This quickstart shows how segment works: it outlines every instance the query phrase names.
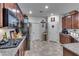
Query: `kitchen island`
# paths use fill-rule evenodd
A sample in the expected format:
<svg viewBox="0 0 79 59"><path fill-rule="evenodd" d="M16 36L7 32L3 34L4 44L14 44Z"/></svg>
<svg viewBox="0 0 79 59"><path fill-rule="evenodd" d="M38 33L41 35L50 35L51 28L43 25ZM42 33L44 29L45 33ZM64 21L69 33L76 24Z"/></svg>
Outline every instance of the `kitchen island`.
<svg viewBox="0 0 79 59"><path fill-rule="evenodd" d="M63 55L66 56L79 56L79 43L71 43L67 44L63 44L62 47L63 45Z"/></svg>
<svg viewBox="0 0 79 59"><path fill-rule="evenodd" d="M25 52L26 48L26 36L24 36L23 35L22 40L18 46L14 48L2 49L0 49L0 56L23 56Z"/></svg>

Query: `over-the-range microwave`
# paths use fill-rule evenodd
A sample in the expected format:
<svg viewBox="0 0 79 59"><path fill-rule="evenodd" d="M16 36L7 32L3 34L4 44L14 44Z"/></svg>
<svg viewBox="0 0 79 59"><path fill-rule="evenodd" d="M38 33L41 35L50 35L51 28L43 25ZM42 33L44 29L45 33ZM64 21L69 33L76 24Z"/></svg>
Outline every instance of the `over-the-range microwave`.
<svg viewBox="0 0 79 59"><path fill-rule="evenodd" d="M8 9L4 8L3 9L3 27L10 26L16 25L14 26L16 26L18 21L17 18L16 13L15 13Z"/></svg>

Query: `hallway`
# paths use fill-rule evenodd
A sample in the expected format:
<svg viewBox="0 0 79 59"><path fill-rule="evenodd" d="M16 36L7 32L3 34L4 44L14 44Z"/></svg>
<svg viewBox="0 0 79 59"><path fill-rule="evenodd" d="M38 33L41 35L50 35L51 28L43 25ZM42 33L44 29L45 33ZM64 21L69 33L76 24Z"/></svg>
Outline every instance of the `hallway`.
<svg viewBox="0 0 79 59"><path fill-rule="evenodd" d="M63 50L62 46L58 43L45 41L36 40L32 40L34 41L31 41L30 47L30 51L26 51L25 56L62 56L63 54Z"/></svg>

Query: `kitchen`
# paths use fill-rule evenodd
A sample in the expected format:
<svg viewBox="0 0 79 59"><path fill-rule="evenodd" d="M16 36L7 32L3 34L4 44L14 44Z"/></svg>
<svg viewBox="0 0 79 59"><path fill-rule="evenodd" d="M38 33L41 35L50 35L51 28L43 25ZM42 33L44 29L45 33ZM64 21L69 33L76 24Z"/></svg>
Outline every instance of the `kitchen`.
<svg viewBox="0 0 79 59"><path fill-rule="evenodd" d="M26 21L24 22L25 19L28 20L28 17L22 13L22 12L17 3L0 3L0 10L1 8L0 13L0 55L3 56L24 56L25 52L25 51L29 49L29 46L27 45L29 36L27 38L28 33L29 35L28 31L25 31L29 29L30 28L26 29L25 30L25 25L27 28L27 22Z"/></svg>
<svg viewBox="0 0 79 59"><path fill-rule="evenodd" d="M78 55L78 49L79 35L79 31L78 33L79 29L78 31L79 25L78 21L79 23L79 12L75 10L72 11L68 13L68 14L63 17L62 18L62 27L63 29L61 34L60 32L60 42L65 45L62 46L64 46L63 49L63 54L66 55L74 55L72 56Z"/></svg>
<svg viewBox="0 0 79 59"><path fill-rule="evenodd" d="M54 55L57 56L79 56L79 45L78 47L79 43L79 13L78 6L79 4L77 3L78 4L66 3L36 3L37 4L29 3L30 4L24 3L0 3L0 10L1 8L0 13L0 55L3 56L28 56L28 54L33 55L38 55L47 56L45 55L51 56L49 55L54 56Z"/></svg>

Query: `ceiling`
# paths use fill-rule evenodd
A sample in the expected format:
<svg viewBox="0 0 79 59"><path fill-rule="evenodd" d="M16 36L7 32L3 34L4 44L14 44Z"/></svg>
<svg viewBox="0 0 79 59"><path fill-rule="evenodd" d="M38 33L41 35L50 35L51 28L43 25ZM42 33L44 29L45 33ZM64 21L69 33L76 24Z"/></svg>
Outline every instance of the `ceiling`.
<svg viewBox="0 0 79 59"><path fill-rule="evenodd" d="M24 15L25 14L30 16L42 17L47 16L51 14L52 13L56 15L62 15L70 11L75 10L79 10L79 3L18 3L18 4L21 9ZM45 9L45 5L48 5L50 7L47 9ZM33 11L32 12L31 16L30 13L29 15L29 10ZM40 11L43 11L41 14Z"/></svg>

